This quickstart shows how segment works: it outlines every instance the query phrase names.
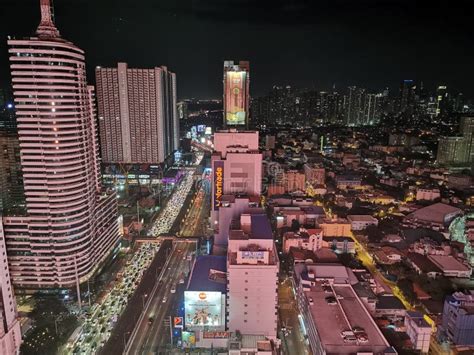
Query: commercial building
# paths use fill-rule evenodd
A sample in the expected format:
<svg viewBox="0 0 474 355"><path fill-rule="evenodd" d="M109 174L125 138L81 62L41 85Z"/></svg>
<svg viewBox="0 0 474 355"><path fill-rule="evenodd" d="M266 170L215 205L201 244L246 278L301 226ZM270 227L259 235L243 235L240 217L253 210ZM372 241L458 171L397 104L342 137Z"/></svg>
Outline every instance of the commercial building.
<svg viewBox="0 0 474 355"><path fill-rule="evenodd" d="M179 123L177 111L176 92L176 75L164 66L147 69L128 68L127 63L118 63L117 68L96 68L96 77L100 140L103 163L138 164L154 164L161 163L179 147Z"/></svg>
<svg viewBox="0 0 474 355"><path fill-rule="evenodd" d="M351 270L339 264L297 264L294 268L294 282L298 307L304 324L303 328L308 339L313 354L353 354L357 353L386 354L393 353L393 350L377 326L361 300L357 295L352 286L359 282Z"/></svg>
<svg viewBox="0 0 474 355"><path fill-rule="evenodd" d="M357 231L363 230L367 228L368 226L373 225L377 226L378 225L378 221L375 217L368 215L348 215L347 218L351 225L352 230Z"/></svg>
<svg viewBox="0 0 474 355"><path fill-rule="evenodd" d="M306 181L314 186L324 185L325 183L325 169L317 165L304 164L304 171L306 179Z"/></svg>
<svg viewBox="0 0 474 355"><path fill-rule="evenodd" d="M352 236L351 228L351 224L348 220L341 218L325 218L317 222L319 226L323 231L323 235L326 237L342 237L340 236L348 237Z"/></svg>
<svg viewBox="0 0 474 355"><path fill-rule="evenodd" d="M432 201L441 197L439 189L426 189L418 188L416 192L416 200L421 200Z"/></svg>
<svg viewBox="0 0 474 355"><path fill-rule="evenodd" d="M297 232L286 232L283 236L283 249L284 253L289 253L291 248L296 248L305 250L309 250L315 252L323 247L323 235L321 229L301 229Z"/></svg>
<svg viewBox="0 0 474 355"><path fill-rule="evenodd" d="M224 77L223 81L224 89L224 127L248 127L249 121L250 87L250 66L248 61L241 61L237 64L232 61L224 61Z"/></svg>
<svg viewBox="0 0 474 355"><path fill-rule="evenodd" d="M225 331L226 297L227 288L226 287L227 280L226 273L226 256L220 256L206 255L197 257L192 267L191 273L186 290L184 293L184 325L187 331L195 331L199 338L202 338L202 331Z"/></svg>
<svg viewBox="0 0 474 355"><path fill-rule="evenodd" d="M423 353L428 353L430 344L430 340L432 331L432 327L426 321L423 316L420 312L412 311L407 311L406 314L404 324L405 322L406 332L410 339L413 345L413 349L419 350Z"/></svg>
<svg viewBox="0 0 474 355"><path fill-rule="evenodd" d="M469 278L472 273L471 267L462 263L454 257L450 255L428 255L428 259L441 270L444 276L448 277Z"/></svg>
<svg viewBox="0 0 474 355"><path fill-rule="evenodd" d="M457 345L474 345L474 294L472 291L468 293L457 292L445 298L442 319L442 323L438 330L439 337L446 338L453 343Z"/></svg>
<svg viewBox="0 0 474 355"><path fill-rule="evenodd" d="M428 227L437 230L443 230L448 227L453 220L455 218L463 212L460 209L446 204L440 203L435 203L435 204L425 207L419 209L413 212L408 215L403 219L403 223L408 226L419 227Z"/></svg>
<svg viewBox="0 0 474 355"><path fill-rule="evenodd" d="M230 130L216 132L214 136L214 145L215 151L211 158L211 164L213 172L212 186L211 220L214 226L218 220L219 208L222 204L222 195L238 195L247 196L250 198L259 198L261 192L262 170L262 155L258 149L258 131L242 131L238 132L234 129Z"/></svg>
<svg viewBox="0 0 474 355"><path fill-rule="evenodd" d="M3 217L4 231L12 282L19 288L70 288L89 278L100 264L115 249L120 237L117 218L117 204L115 194L102 191L99 179L99 163L93 87L87 86L85 69L84 52L73 44L61 38L51 18L51 8L48 0L41 0L41 22L34 37L25 39L8 39L12 81L15 100L23 177L26 202L26 214Z"/></svg>
<svg viewBox="0 0 474 355"><path fill-rule="evenodd" d="M0 354L10 355L19 354L19 352L22 336L20 327L20 323L18 318L16 302L9 272L4 235L1 222L0 225L0 298Z"/></svg>
<svg viewBox="0 0 474 355"><path fill-rule="evenodd" d="M272 340L277 340L278 314L277 310L278 300L278 282L279 260L273 238L271 226L267 217L263 212L257 213L242 214L231 226L229 232L229 240L227 258L228 288L228 316L227 320L228 330L232 332L239 330L242 334L257 335L262 335Z"/></svg>

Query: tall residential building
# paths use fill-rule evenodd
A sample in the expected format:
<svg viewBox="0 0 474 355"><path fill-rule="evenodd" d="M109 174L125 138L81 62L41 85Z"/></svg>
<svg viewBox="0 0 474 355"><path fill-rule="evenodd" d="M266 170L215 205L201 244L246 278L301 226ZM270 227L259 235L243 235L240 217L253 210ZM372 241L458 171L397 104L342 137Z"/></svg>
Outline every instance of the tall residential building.
<svg viewBox="0 0 474 355"><path fill-rule="evenodd" d="M354 87L356 86L350 86L349 89L346 104L346 126L358 126L364 124L364 116L365 94L366 94L365 89Z"/></svg>
<svg viewBox="0 0 474 355"><path fill-rule="evenodd" d="M463 136L465 140L466 147L467 153L467 161L470 163L474 162L474 116L465 116L461 118L460 125L460 131Z"/></svg>
<svg viewBox="0 0 474 355"><path fill-rule="evenodd" d="M250 87L250 67L248 61L241 61L237 64L232 61L224 61L224 77L223 81L224 89L224 98L223 102L224 106L224 127L248 127L249 121Z"/></svg>
<svg viewBox="0 0 474 355"><path fill-rule="evenodd" d="M19 139L16 133L5 131L0 129L0 209L5 211L23 203L24 198L23 189L23 184L21 172L20 151Z"/></svg>
<svg viewBox="0 0 474 355"><path fill-rule="evenodd" d="M229 241L227 254L228 296L227 306L228 310L228 317L227 324L229 331L234 332L238 330L243 334L262 335L275 341L277 335L278 321L278 280L279 260L273 238L270 222L261 209L260 212L244 213L232 223L229 232Z"/></svg>
<svg viewBox="0 0 474 355"><path fill-rule="evenodd" d="M41 0L41 21L36 33L36 37L8 40L12 81L16 110L26 205L26 214L3 217L4 232L12 281L17 287L30 289L47 288L70 288L88 279L117 245L120 238L115 194L103 192L99 182L97 140L93 87L87 86L85 69L84 52L73 44L61 37L52 20L49 0Z"/></svg>
<svg viewBox="0 0 474 355"><path fill-rule="evenodd" d="M474 162L474 117L470 116L461 117L460 128L461 136L455 136L441 137L439 140L437 156L437 160L439 164L448 165L457 165L461 164L468 165Z"/></svg>
<svg viewBox="0 0 474 355"><path fill-rule="evenodd" d="M102 159L103 163L146 164L154 164L161 163L179 147L179 123L176 98L176 75L168 70L165 66L148 69L142 69L128 68L127 63L118 63L117 68L96 68L96 77L100 140L102 153Z"/></svg>
<svg viewBox="0 0 474 355"><path fill-rule="evenodd" d="M443 312L442 323L438 330L440 335L443 337L447 337L448 340L456 345L469 345L474 346L474 290L468 293L457 292L445 298Z"/></svg>
<svg viewBox="0 0 474 355"><path fill-rule="evenodd" d="M6 251L5 241L2 224L0 222L0 250L1 254L0 259L0 354L10 355L19 354L19 350L21 342L21 333L20 324L18 318L16 303L10 277Z"/></svg>

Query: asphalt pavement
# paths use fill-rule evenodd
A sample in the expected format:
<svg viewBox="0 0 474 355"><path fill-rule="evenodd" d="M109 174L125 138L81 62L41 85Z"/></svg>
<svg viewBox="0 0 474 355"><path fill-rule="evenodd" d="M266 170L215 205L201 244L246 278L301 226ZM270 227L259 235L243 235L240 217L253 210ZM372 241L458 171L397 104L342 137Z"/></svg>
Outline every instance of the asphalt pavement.
<svg viewBox="0 0 474 355"><path fill-rule="evenodd" d="M122 354L127 340L131 335L139 316L143 310L143 307L146 302L148 295L150 295L155 285L158 281L157 278L167 260L166 256L171 252L172 244L172 240L166 240L162 242L161 248L155 256L150 266L144 274L142 280L129 300L125 309L113 330L108 341L100 350L99 354Z"/></svg>
<svg viewBox="0 0 474 355"><path fill-rule="evenodd" d="M179 291L172 293L172 288L178 289L183 275L189 274L191 262L188 258L196 249L196 244L191 242L176 242L174 249L158 282L158 286L147 296L150 298L145 305L145 310L141 316L139 321L132 334L126 349L126 354L160 354L170 343L170 332L169 327L165 326L165 321L172 317L176 316L175 311L179 301L178 297Z"/></svg>

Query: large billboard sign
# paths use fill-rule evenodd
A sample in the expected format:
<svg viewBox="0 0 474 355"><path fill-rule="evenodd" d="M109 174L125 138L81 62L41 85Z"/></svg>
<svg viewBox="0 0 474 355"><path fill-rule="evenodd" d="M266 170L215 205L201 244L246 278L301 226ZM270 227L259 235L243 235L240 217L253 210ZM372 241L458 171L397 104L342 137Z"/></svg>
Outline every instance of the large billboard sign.
<svg viewBox="0 0 474 355"><path fill-rule="evenodd" d="M220 160L216 160L213 164L214 180L214 210L219 210L217 209L221 206L224 184L224 162Z"/></svg>
<svg viewBox="0 0 474 355"><path fill-rule="evenodd" d="M247 71L226 71L225 100L225 118L227 126L238 125L245 125L247 117L246 107L247 95L247 86L246 82L247 78Z"/></svg>
<svg viewBox="0 0 474 355"><path fill-rule="evenodd" d="M199 327L217 327L222 326L223 321L222 296L221 292L210 292L188 291L184 291L185 317L185 324L187 329L191 329Z"/></svg>

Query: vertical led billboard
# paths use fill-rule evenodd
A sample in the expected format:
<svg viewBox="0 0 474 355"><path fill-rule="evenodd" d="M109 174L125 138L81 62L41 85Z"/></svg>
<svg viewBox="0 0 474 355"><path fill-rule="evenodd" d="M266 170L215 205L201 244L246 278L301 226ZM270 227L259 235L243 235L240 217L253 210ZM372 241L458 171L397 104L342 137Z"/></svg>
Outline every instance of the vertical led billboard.
<svg viewBox="0 0 474 355"><path fill-rule="evenodd" d="M225 81L225 118L227 126L240 125L245 125L247 118L247 84L247 71L227 71Z"/></svg>
<svg viewBox="0 0 474 355"><path fill-rule="evenodd" d="M223 193L224 183L224 162L220 160L216 160L213 164L214 182L214 195L213 199L214 203L214 210L218 210L218 209L221 205L221 201Z"/></svg>
<svg viewBox="0 0 474 355"><path fill-rule="evenodd" d="M211 292L189 291L185 291L184 294L185 316L185 323L186 329L193 329L201 327L219 327L223 325L223 317L222 296L221 292Z"/></svg>

